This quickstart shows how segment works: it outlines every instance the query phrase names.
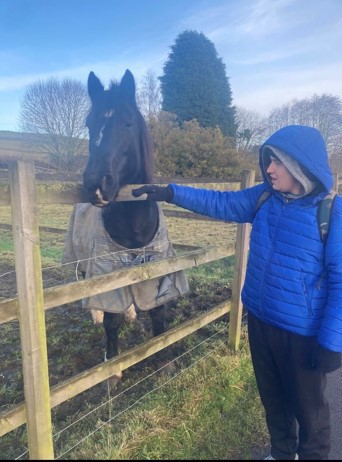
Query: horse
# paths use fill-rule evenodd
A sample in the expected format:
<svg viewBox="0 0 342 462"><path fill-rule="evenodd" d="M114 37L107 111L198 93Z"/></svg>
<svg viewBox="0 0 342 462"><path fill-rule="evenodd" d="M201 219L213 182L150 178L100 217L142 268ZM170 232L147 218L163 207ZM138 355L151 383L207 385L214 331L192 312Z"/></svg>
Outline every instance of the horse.
<svg viewBox="0 0 342 462"><path fill-rule="evenodd" d="M120 188L129 184L142 184L151 183L153 179L153 157L152 144L146 123L137 105L135 81L132 73L127 69L120 82L112 80L107 90L93 71L88 75L88 93L91 105L86 120L89 136L89 156L83 175L83 193L86 204L77 204L82 206L78 215L84 218L79 223L78 231L73 230L73 236L89 232L95 215L97 237L87 235L86 240L98 242L97 261L102 258L101 265L87 275L84 267L82 273L86 277L113 270L112 262L106 270L109 250L117 249L113 254L121 267L137 264L175 254L169 238L160 205L152 201L142 200L122 201L116 201ZM158 279L135 284L128 288L118 289L113 293L103 294L105 298L95 303L95 309L103 309L103 325L106 336L105 361L119 354L118 344L119 331L123 318L122 313L127 311L127 304L148 311L151 319L153 336L157 336L165 332L165 303L186 293L189 288L183 270ZM77 222L77 209L73 218L73 227ZM116 307L111 310L114 296ZM124 300L123 308L117 306ZM81 258L78 251L77 259Z"/></svg>

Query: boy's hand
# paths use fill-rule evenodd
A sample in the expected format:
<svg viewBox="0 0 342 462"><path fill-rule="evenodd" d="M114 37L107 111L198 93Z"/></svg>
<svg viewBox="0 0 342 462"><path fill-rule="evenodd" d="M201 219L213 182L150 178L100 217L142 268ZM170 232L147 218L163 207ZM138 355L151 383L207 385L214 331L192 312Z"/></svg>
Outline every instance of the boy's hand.
<svg viewBox="0 0 342 462"><path fill-rule="evenodd" d="M132 194L134 197L138 197L145 193L147 196L146 200L159 201L172 202L173 196L173 191L171 186L163 187L155 185L145 185L137 189L132 189Z"/></svg>

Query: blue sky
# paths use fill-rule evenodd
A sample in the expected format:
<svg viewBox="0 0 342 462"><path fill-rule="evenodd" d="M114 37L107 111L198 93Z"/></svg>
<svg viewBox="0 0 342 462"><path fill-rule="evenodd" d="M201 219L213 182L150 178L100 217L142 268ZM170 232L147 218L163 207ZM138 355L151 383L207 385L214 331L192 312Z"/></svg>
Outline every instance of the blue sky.
<svg viewBox="0 0 342 462"><path fill-rule="evenodd" d="M139 83L147 70L152 69L157 76L162 74L163 65L177 36L186 29L200 31L214 43L219 56L225 64L233 96L233 104L267 115L272 108L288 102L294 98L304 98L317 94L328 93L342 97L342 0L92 0L0 0L0 130L16 130L21 98L27 85L41 79L52 77L70 77L86 82L89 73L92 69L106 85L112 77L119 79L127 68L131 70Z"/></svg>

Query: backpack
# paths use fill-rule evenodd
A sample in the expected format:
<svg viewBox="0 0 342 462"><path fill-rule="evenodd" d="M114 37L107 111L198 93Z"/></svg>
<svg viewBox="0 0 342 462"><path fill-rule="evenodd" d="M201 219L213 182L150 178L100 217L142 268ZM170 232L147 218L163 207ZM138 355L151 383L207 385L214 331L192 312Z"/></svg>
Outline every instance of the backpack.
<svg viewBox="0 0 342 462"><path fill-rule="evenodd" d="M325 246L327 239L329 230L331 214L334 201L337 195L337 191L331 190L319 203L317 213L317 219L319 232L321 240ZM273 192L267 190L262 193L257 202L255 208L254 216L263 204L270 196Z"/></svg>

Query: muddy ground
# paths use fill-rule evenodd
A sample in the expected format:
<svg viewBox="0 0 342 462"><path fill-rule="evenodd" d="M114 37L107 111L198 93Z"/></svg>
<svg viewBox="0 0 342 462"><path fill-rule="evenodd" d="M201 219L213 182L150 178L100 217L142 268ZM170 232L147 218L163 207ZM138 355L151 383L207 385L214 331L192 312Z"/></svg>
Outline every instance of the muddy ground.
<svg viewBox="0 0 342 462"><path fill-rule="evenodd" d="M81 300L45 311L46 321L50 387L103 362L105 348L105 337L102 325L94 325L90 313L81 308ZM0 325L0 371L0 411L4 411L14 404L24 400L21 356L20 329L18 320ZM190 277L190 292L181 299L172 302L167 305L165 315L165 324L168 329L214 307L217 304L230 298L231 291L227 284L218 287L202 286L199 291ZM185 339L168 348L162 352L147 359L125 371L122 380L115 385L115 394L119 394L135 383L155 372L185 352L188 347ZM106 381L56 407L52 412L54 427L59 428L64 426L77 415L87 412L90 406L97 406L108 393L108 382ZM138 311L138 320L133 323L124 323L121 330L120 341L120 353L142 343L152 337L150 320L147 312ZM12 459L26 451L25 442L13 445L12 437L17 441L26 440L22 435L25 431L26 425L0 439L0 460ZM0 297L8 298L16 294L14 267L4 259L0 264L0 275L9 274L1 279ZM74 271L66 268L53 268L44 271L45 287L55 286L75 279ZM135 387L124 399L120 399L120 409L128 406L135 397L151 386L151 379L143 382L141 386ZM211 326L207 326L194 334L199 342L210 335ZM159 373L175 373L174 368L168 366ZM223 317L223 321L228 321L228 317ZM208 290L212 296L208 298ZM62 444L61 438L58 444Z"/></svg>

